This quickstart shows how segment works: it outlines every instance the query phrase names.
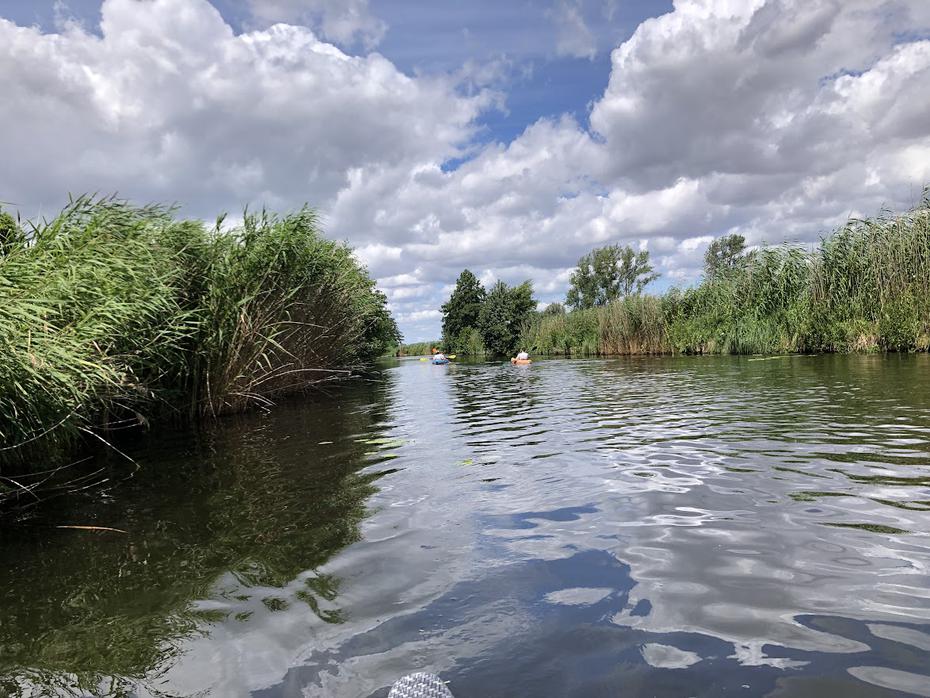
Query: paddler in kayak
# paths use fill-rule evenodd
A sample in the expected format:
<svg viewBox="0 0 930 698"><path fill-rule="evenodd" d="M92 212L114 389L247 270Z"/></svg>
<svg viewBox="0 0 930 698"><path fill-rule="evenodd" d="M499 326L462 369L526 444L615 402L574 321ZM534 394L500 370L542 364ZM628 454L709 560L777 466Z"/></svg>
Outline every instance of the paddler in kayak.
<svg viewBox="0 0 930 698"><path fill-rule="evenodd" d="M532 361L529 355L526 351L521 351L513 358L511 358L511 364L528 364Z"/></svg>

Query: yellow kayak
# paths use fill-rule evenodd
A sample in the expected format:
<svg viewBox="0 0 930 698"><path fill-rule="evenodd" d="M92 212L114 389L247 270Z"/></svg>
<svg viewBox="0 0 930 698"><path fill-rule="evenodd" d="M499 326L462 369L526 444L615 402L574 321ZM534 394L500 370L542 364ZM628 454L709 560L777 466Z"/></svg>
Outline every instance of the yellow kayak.
<svg viewBox="0 0 930 698"><path fill-rule="evenodd" d="M517 365L527 365L532 363L532 359L523 359L511 358L511 363Z"/></svg>

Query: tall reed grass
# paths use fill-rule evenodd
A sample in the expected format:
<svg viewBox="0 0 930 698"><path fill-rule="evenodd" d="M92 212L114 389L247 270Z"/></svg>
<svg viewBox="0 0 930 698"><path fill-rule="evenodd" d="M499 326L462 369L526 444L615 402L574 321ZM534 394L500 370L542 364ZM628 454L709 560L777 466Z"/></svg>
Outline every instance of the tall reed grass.
<svg viewBox="0 0 930 698"><path fill-rule="evenodd" d="M442 346L440 340L429 342L418 342L406 344L402 344L397 347L396 352L396 356L426 356L431 354L432 350Z"/></svg>
<svg viewBox="0 0 930 698"><path fill-rule="evenodd" d="M809 250L795 245L764 247L748 253L738 264L689 289L673 289L661 296L633 295L590 310L537 315L523 328L522 343L539 354L762 353L881 351L927 351L930 347L930 201L926 200L919 207L898 216L887 212L872 219L854 220L822 240L818 247Z"/></svg>
<svg viewBox="0 0 930 698"><path fill-rule="evenodd" d="M286 394L347 371L382 355L399 338L395 324L386 311L386 300L346 246L320 237L314 211L306 209L282 218L266 213L246 215L241 228L212 236L205 276L207 280L192 366L196 380L190 393L193 406L208 414L238 411L255 404L266 404L277 395Z"/></svg>
<svg viewBox="0 0 930 698"><path fill-rule="evenodd" d="M269 404L275 397L345 373L384 353L399 337L383 296L346 246L321 237L314 213L308 208L286 216L246 213L242 226L225 228L221 219L212 230L200 222L177 220L172 210L161 206L137 207L116 199L74 198L53 220L21 225L7 214L0 218L0 500L31 492L86 439L103 440L109 427L159 418L213 415Z"/></svg>

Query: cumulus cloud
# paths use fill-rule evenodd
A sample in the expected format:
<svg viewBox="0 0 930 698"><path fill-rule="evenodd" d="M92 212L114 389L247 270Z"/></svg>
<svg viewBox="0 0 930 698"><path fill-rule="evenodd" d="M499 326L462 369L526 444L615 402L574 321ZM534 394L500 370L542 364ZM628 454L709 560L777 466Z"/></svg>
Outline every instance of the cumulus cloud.
<svg viewBox="0 0 930 698"><path fill-rule="evenodd" d="M670 14L646 22L613 53L611 78L603 97L593 105L588 125L567 119L539 121L508 145L491 145L456 171L368 172L340 193L332 217L385 239L404 240L404 254L396 260L374 260L375 267L396 274L407 262L421 265L448 279L463 265L482 271L484 260L493 259L488 278L500 278L503 269L532 268L539 289L553 301L563 292L567 268L590 247L618 241L651 250L667 282L689 282L699 274L702 253L713 236L739 230L750 242L813 241L851 215L872 214L883 206L904 207L913 204L930 178L930 121L930 95L916 87L930 78L930 42L920 38L929 20L925 4L913 2L841 2L680 0ZM383 200L390 180L397 205L391 214L364 220L374 200Z"/></svg>
<svg viewBox="0 0 930 698"><path fill-rule="evenodd" d="M539 119L510 143L479 141L479 119L501 99L464 74L413 78L377 54L355 57L324 41L308 27L283 24L237 34L206 0L105 0L98 34L70 22L54 34L0 20L0 146L10 166L0 174L0 198L17 203L26 214L59 204L64 191L118 191L134 199L180 201L190 215L207 216L251 202L289 209L307 201L320 206L330 235L350 241L380 281L410 340L438 335L437 309L461 268L513 283L532 277L544 302L563 299L570 267L593 246L619 242L650 250L665 282L688 283L699 274L702 252L713 236L739 230L750 242L813 241L848 217L913 204L930 177L930 93L920 88L930 80L930 4L917 0L677 0L672 12L645 22L613 51L610 79L583 121L568 116ZM281 1L278 6L298 12L325 5Z"/></svg>
<svg viewBox="0 0 930 698"><path fill-rule="evenodd" d="M916 2L890 2L877 5L867 0L823 0L814 3L797 0L749 0L743 2L681 0L675 12L646 23L612 55L613 69L607 91L591 113L592 128L605 137L611 156L611 173L637 187L657 187L681 177L703 177L715 174L765 175L834 173L853 158L866 158L892 138L907 136L903 121L914 118L914 111L926 111L926 100L910 89L927 68L927 42L895 45L902 27L890 22L911 15L906 10ZM889 107L906 113L882 117L879 111ZM913 136L926 137L919 127Z"/></svg>
<svg viewBox="0 0 930 698"><path fill-rule="evenodd" d="M253 202L288 208L307 200L322 206L362 171L388 163L410 167L421 161L440 161L457 156L472 134L474 121L486 101L481 93L461 98L449 81L408 78L382 56L353 57L318 39L308 28L279 24L264 30L236 35L212 5L202 0L105 0L99 37L72 24L58 35L0 20L0 144L7 162L16 163L15 172L3 177L3 196L31 213L37 205L60 200L62 192L88 190L117 191L139 200L181 200L197 216Z"/></svg>

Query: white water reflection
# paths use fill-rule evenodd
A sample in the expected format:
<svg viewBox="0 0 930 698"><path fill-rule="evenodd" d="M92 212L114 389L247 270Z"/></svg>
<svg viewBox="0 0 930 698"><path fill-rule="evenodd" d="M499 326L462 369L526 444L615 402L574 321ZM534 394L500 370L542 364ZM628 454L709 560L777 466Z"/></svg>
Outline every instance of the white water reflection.
<svg viewBox="0 0 930 698"><path fill-rule="evenodd" d="M912 695L921 696L930 696L930 675L920 674L882 667L871 666L851 667L849 673L861 680L879 687L905 692Z"/></svg>
<svg viewBox="0 0 930 698"><path fill-rule="evenodd" d="M654 643L648 643L642 647L642 653L645 660L650 666L662 669L684 669L702 660L696 653L678 649L671 646Z"/></svg>
<svg viewBox="0 0 930 698"><path fill-rule="evenodd" d="M411 666L439 671L481 657L514 636L531 638L539 619L518 604L489 601L448 620L440 632L410 639L401 631L387 631L392 619L429 617L458 580L482 580L493 570L528 561L568 561L582 550L602 550L630 569L631 590L606 618L611 623L658 638L689 634L720 639L731 647L723 656L746 668L764 667L790 673L808 669L818 654L854 656L871 650L867 638L847 636L845 626L808 618L864 619L899 643L904 635L880 623L930 620L930 606L920 594L927 584L928 524L914 512L875 501L906 501L916 495L881 479L902 477L901 467L887 463L876 469L876 456L905 461L927 448L928 423L907 424L911 437L902 438L893 421L870 426L857 411L851 423L825 411L832 399L830 388L813 384L770 386L740 379L742 369L735 365L731 382L707 382L701 371L659 372L605 362L551 362L514 377L498 367L458 367L437 379L417 366L410 382L420 393L425 379L439 407L425 424L415 410L399 409L391 435L408 439L393 465L404 469L387 479L373 502L377 512L365 525L366 540L328 568L348 577L372 574L371 612L366 613L361 585L348 586L340 599L357 613L351 628L328 628L301 660L315 668L302 679L304 695L337 695L373 691ZM548 604L578 609L606 604L616 588L596 585L560 588L542 596ZM660 641L643 644L642 658L655 669L681 669L700 663L698 652ZM874 684L908 691L907 672L850 667L848 674ZM349 649L360 632L376 637L396 632L399 644L373 653ZM267 673L250 668L251 688L274 686L285 665L296 665L293 648ZM431 546L431 561L386 562L407 556L418 544ZM849 523L909 531L901 535L830 526ZM336 654L321 664L318 658L328 647Z"/></svg>

